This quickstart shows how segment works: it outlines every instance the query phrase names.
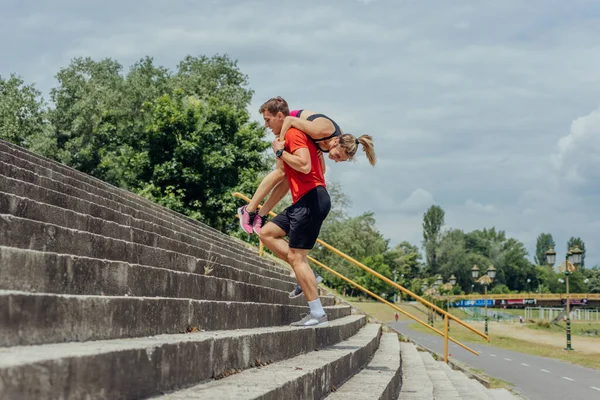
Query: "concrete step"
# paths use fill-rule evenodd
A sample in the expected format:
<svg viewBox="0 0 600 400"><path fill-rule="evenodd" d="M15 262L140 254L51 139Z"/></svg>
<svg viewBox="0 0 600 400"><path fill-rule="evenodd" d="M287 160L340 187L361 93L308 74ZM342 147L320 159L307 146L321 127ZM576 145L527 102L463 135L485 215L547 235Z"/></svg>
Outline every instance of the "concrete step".
<svg viewBox="0 0 600 400"><path fill-rule="evenodd" d="M491 399L496 400L516 400L520 398L512 394L509 390L502 388L496 388L494 389L488 389L489 394L491 395Z"/></svg>
<svg viewBox="0 0 600 400"><path fill-rule="evenodd" d="M220 242L224 242L242 251L248 251L248 249L232 238L210 227L154 203L137 195L118 188L55 162L43 158L4 142L0 142L0 171L10 171L3 174L22 180L39 184L39 181L45 182L52 189L62 185L62 192L66 189L74 192L83 198L93 197L96 203L107 201L114 204L118 210L122 208L137 211L143 211L146 216L142 219L156 218L179 227L184 227L201 233L208 238L213 238ZM275 268L279 267L275 264L271 264Z"/></svg>
<svg viewBox="0 0 600 400"><path fill-rule="evenodd" d="M178 220L182 223L195 226L198 222L186 217L171 210L165 210L160 206L142 197L130 192L126 191L86 174L6 142L0 141L0 161L15 165L37 173L54 180L61 180L74 186L94 193L99 194L103 197L114 198L117 202L130 204L135 208L141 207L153 212L158 212L158 215L163 214L174 220ZM208 226L201 226L201 229L217 234L223 234L218 231Z"/></svg>
<svg viewBox="0 0 600 400"><path fill-rule="evenodd" d="M212 268L217 264L228 265L265 276L293 283L293 278L271 271L250 265L222 256L217 252L206 253L206 258L201 258L173 251L111 238L74 229L66 228L55 225L17 217L6 214L0 214L0 246L11 247L79 256L138 264L187 272L205 274L205 267Z"/></svg>
<svg viewBox="0 0 600 400"><path fill-rule="evenodd" d="M306 299L302 296L292 299L287 296L293 286L289 283L229 268L234 280L208 275L182 272L166 269L90 258L43 252L0 246L0 289L33 292L55 293L79 295L97 295L184 298L202 300L249 302L306 306ZM323 306L331 306L335 304L335 296L320 296ZM220 265L213 268L213 272L228 268Z"/></svg>
<svg viewBox="0 0 600 400"><path fill-rule="evenodd" d="M460 400L462 398L446 374L441 368L440 363L434 359L430 353L426 352L419 352L422 358L429 377L433 385L433 396L434 400Z"/></svg>
<svg viewBox="0 0 600 400"><path fill-rule="evenodd" d="M155 336L145 338L15 347L0 349L0 399L81 399L85 398L120 399L142 398L186 387L236 371L290 358L303 353L318 354L312 351L336 344L356 334L366 323L366 316L349 316L329 322L328 326L313 328L276 327Z"/></svg>
<svg viewBox="0 0 600 400"><path fill-rule="evenodd" d="M317 352L312 352L259 368L244 371L220 380L198 385L191 388L164 395L156 398L163 399L184 399L188 400L199 399L233 399L237 400L250 399L278 400L283 399L318 399L323 397L350 377L366 364L378 346L381 332L381 326L377 324L368 324L357 333L347 340Z"/></svg>
<svg viewBox="0 0 600 400"><path fill-rule="evenodd" d="M4 141L0 140L0 152L5 153L16 158L21 162L28 162L32 165L27 165L26 169L39 172L50 178L57 177L66 177L73 180L79 184L83 184L91 186L90 190L100 189L105 192L118 197L120 202L124 201L157 212L157 215L166 216L181 223L197 227L207 233L211 233L225 238L229 238L221 232L215 229L176 212L158 205L138 195L116 187L91 176L29 151L25 149ZM7 162L10 164L16 162L12 160Z"/></svg>
<svg viewBox="0 0 600 400"><path fill-rule="evenodd" d="M433 400L433 384L428 375L424 362L416 348L413 344L401 341L400 345L402 364L402 384L400 392L400 398L404 400Z"/></svg>
<svg viewBox="0 0 600 400"><path fill-rule="evenodd" d="M399 394L401 379L401 370L400 345L397 333L383 333L381 337L379 346L373 358L365 368L351 378L327 398L331 400L396 400Z"/></svg>
<svg viewBox="0 0 600 400"><path fill-rule="evenodd" d="M261 275L265 275L292 282L292 278L288 274L284 274L263 268L261 264L256 262L258 257L240 256L236 253L226 250L217 248L203 241L191 241L191 244L143 230L105 220L59 207L31 200L27 198L5 193L0 190L0 214L12 215L24 219L50 224L83 232L87 232L109 238L170 251L199 258L222 262L216 259L216 252L225 260L243 265L249 265L255 271L260 271Z"/></svg>
<svg viewBox="0 0 600 400"><path fill-rule="evenodd" d="M251 250L233 242L233 239L216 239L194 231L188 230L182 227L139 211L125 207L118 203L112 202L78 189L73 192L69 186L43 178L40 183L35 180L40 177L28 171L13 166L0 163L0 171L13 170L13 175L19 174L21 179L28 179L46 186L42 187L32 184L24 185L24 181L10 178L0 174L0 187L5 194L11 194L24 198L34 197L43 203L57 206L62 209L77 208L81 214L88 215L110 222L117 218L121 226L130 226L137 221L150 221L143 223L144 227L141 231L152 232L156 233L167 238L173 238L172 232L178 232L180 241L203 247L208 252L216 252L238 261L242 261L249 265L254 265L272 272L287 276L289 272L278 266L274 266L273 262L260 258ZM27 207L27 203L19 206L14 199L4 207L9 206L16 210ZM151 228L157 224L162 227L160 234ZM36 211L31 209L30 214ZM37 210L41 209L38 205Z"/></svg>
<svg viewBox="0 0 600 400"><path fill-rule="evenodd" d="M484 386L480 382L475 379L466 377L471 389L471 392L473 397L477 396L483 399L494 399L489 391L489 389ZM466 376L464 373L455 370L454 373L459 374Z"/></svg>
<svg viewBox="0 0 600 400"><path fill-rule="evenodd" d="M206 235L195 230L186 228L171 222L146 215L146 219L139 218L102 205L57 191L19 180L14 179L0 174L0 189L5 193L70 210L106 221L114 222L121 225L155 233L159 235L190 244L196 244L201 241L236 252L243 256L255 258L256 254L253 250L237 244L230 240L224 240ZM139 217L144 217L143 213L132 210Z"/></svg>
<svg viewBox="0 0 600 400"><path fill-rule="evenodd" d="M448 378L452 383L458 392L462 399L487 400L490 398L485 391L483 387L479 388L476 387L474 388L471 381L474 380L469 378L463 373L457 370L452 369L450 366L444 363L440 363L440 367L446 374Z"/></svg>
<svg viewBox="0 0 600 400"><path fill-rule="evenodd" d="M30 345L74 341L102 340L164 334L184 333L189 327L204 330L218 330L241 329L287 325L302 318L302 314L308 313L308 306L301 306L245 302L231 302L148 297L118 296L84 296L0 290L0 346ZM325 306L329 320L334 320L351 314L351 306Z"/></svg>

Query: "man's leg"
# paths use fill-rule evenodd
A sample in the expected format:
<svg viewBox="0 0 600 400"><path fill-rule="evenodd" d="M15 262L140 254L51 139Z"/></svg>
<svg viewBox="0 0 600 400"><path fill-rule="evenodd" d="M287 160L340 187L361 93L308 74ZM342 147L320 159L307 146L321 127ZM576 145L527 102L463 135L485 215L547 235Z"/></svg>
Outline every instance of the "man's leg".
<svg viewBox="0 0 600 400"><path fill-rule="evenodd" d="M264 245L274 253L280 258L285 261L289 263L288 257L289 249L288 243L282 238L287 234L281 227L272 222L270 222L265 225L260 234L260 239Z"/></svg>
<svg viewBox="0 0 600 400"><path fill-rule="evenodd" d="M307 259L308 249L301 249L289 248L288 259L295 272L298 283L302 288L309 305L310 313L301 320L290 325L295 326L307 326L322 325L327 323L328 319L318 295L317 283L313 272L308 263Z"/></svg>
<svg viewBox="0 0 600 400"><path fill-rule="evenodd" d="M298 283L302 288L308 302L318 299L318 294L316 280L312 270L308 264L307 257L309 250L305 249L298 249L290 248L288 254L288 261L294 270Z"/></svg>

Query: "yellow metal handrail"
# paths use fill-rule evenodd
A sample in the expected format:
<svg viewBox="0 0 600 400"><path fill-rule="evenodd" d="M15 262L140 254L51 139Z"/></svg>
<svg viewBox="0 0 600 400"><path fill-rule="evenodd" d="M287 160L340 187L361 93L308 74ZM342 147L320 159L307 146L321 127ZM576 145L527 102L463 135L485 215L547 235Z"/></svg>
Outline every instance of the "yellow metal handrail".
<svg viewBox="0 0 600 400"><path fill-rule="evenodd" d="M450 319L466 328L490 342L489 336L472 327L455 316L449 313L432 303L375 271L323 241L317 238L317 243L364 270L380 279L399 290L431 308L444 316L444 333L426 324L422 321L406 312L394 306L371 292L339 274L310 257L311 261L318 263L318 265L323 267L334 274L373 296L379 300L389 305L418 322L439 334L444 336L444 360L448 362L448 340L452 341L466 349L478 355L478 353L456 341L448 336L448 327ZM244 200L249 203L251 199L241 193L235 192L233 196ZM270 211L268 215L275 216L277 215Z"/></svg>
<svg viewBox="0 0 600 400"><path fill-rule="evenodd" d="M334 275L347 282L368 294L378 300L386 304L410 318L431 330L462 347L467 350L476 355L480 355L478 352L461 343L450 337L446 337L445 333L443 333L437 329L433 327L428 325L424 322L418 318L405 311L393 304L365 288L357 283L342 275L336 271L328 267L322 263L310 256L306 256L310 261L321 267L325 269ZM445 359L447 362L447 354ZM446 334L448 329L445 329ZM447 327L446 323L444 327Z"/></svg>

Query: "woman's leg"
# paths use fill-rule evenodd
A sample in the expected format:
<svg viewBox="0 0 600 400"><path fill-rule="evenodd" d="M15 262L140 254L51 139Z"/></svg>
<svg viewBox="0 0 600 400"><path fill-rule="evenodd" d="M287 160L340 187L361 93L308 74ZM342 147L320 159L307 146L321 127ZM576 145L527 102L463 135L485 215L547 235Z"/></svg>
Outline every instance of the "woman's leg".
<svg viewBox="0 0 600 400"><path fill-rule="evenodd" d="M280 159L278 161L278 165L276 169L272 171L262 180L254 194L250 202L246 207L248 212L256 212L257 208L260 203L277 184L285 180L286 175L282 164L280 168L279 165Z"/></svg>
<svg viewBox="0 0 600 400"><path fill-rule="evenodd" d="M285 179L279 183L271 193L269 197L262 207L259 209L258 214L262 217L266 216L281 200L288 193L289 189L289 183L287 179Z"/></svg>
<svg viewBox="0 0 600 400"><path fill-rule="evenodd" d="M276 185L283 180L286 180L282 161L277 159L277 168L269 173L261 182L253 196L249 204L238 208L238 214L242 230L249 234L253 234L253 226L256 219L262 220L256 213L259 204ZM261 223L260 228L265 223Z"/></svg>

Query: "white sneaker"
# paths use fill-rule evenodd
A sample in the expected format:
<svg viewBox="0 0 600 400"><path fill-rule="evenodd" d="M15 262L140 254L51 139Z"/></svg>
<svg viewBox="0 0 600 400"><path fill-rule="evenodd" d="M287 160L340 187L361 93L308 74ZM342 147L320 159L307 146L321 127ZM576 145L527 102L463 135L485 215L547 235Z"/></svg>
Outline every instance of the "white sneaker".
<svg viewBox="0 0 600 400"><path fill-rule="evenodd" d="M318 326L323 326L327 325L328 321L327 315L325 313L323 316L316 318L318 317L313 317L311 313L310 313L306 315L305 314L304 318L299 321L292 323L291 322L291 326L302 326L306 327L320 325Z"/></svg>

